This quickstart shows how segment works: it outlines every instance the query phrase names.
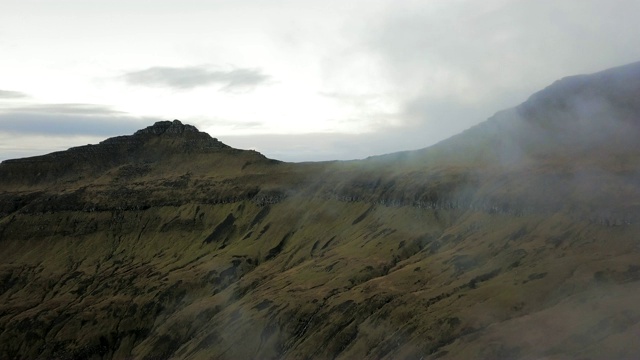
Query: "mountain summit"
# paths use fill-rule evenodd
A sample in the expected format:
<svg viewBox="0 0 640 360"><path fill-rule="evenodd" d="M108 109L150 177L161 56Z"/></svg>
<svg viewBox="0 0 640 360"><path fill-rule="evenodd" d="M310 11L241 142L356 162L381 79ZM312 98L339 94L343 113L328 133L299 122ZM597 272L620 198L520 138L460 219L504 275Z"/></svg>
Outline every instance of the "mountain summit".
<svg viewBox="0 0 640 360"><path fill-rule="evenodd" d="M182 124L179 120L174 120L172 121L164 121L156 122L155 124L144 129L138 130L134 135L150 134L157 135L181 135L187 133L187 134L191 133L202 134L198 129L191 125L186 125Z"/></svg>
<svg viewBox="0 0 640 360"><path fill-rule="evenodd" d="M354 161L292 164L269 160L257 152L234 149L177 120L160 122L130 135L43 156L2 162L0 171L0 358L188 358L422 358L426 359L639 358L637 335L640 324L640 150L638 142L640 63L598 73L563 79L538 93L518 107L497 113L485 122L429 148Z"/></svg>
<svg viewBox="0 0 640 360"><path fill-rule="evenodd" d="M111 138L104 141L103 143L134 142L145 142L147 143L160 140L166 144L169 140L171 145L181 150L191 152L195 151L202 152L218 151L224 149L230 149L230 147L213 138L208 134L200 131L193 125L184 124L177 119L172 121L160 121L146 128L137 131L131 136Z"/></svg>
<svg viewBox="0 0 640 360"><path fill-rule="evenodd" d="M27 184L39 184L46 187L51 182L76 181L72 179L95 177L98 174L106 174L122 166L144 167L161 171L172 164L185 164L189 161L195 164L199 161L217 163L223 159L229 164L241 161L240 158L254 158L253 161L264 161L265 157L254 151L245 151L232 148L191 125L183 124L178 120L157 122L149 127L137 131L132 135L120 136L109 138L95 145L87 145L45 155L21 159L6 160L0 164L0 183L10 184L23 186Z"/></svg>

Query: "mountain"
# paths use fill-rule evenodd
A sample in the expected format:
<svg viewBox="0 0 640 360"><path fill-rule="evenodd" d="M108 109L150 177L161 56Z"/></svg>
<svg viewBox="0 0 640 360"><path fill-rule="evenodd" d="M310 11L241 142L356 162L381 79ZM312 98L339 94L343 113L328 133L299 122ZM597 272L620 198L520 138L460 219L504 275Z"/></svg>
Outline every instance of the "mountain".
<svg viewBox="0 0 640 360"><path fill-rule="evenodd" d="M636 339L640 326L640 163L640 62L598 73L561 79L514 108L502 111L485 122L429 148L345 162L286 163L266 158L257 152L234 149L178 120L161 122L130 135L39 157L4 161L0 166L0 358L262 358L523 358L574 359L634 358L640 355Z"/></svg>

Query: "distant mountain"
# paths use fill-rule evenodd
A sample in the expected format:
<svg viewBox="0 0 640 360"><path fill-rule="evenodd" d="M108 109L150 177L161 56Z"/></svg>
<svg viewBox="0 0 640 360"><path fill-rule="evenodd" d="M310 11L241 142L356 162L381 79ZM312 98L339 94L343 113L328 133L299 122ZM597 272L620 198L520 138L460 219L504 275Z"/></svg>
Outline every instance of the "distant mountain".
<svg viewBox="0 0 640 360"><path fill-rule="evenodd" d="M256 152L234 149L178 120L160 122L130 135L38 157L5 161L0 164L0 358L479 358L634 358L640 356L636 339L640 325L640 96L640 62L590 75L574 76L559 80L515 108L501 111L485 122L429 148L345 162L287 163L269 159Z"/></svg>

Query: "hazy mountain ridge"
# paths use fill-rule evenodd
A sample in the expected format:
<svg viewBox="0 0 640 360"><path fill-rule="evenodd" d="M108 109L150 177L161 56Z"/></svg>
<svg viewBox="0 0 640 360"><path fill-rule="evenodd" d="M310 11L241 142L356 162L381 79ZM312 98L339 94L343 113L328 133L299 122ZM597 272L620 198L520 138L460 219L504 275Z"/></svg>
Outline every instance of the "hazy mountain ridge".
<svg viewBox="0 0 640 360"><path fill-rule="evenodd" d="M256 152L233 149L179 121L157 123L132 135L35 158L0 163L0 357L117 358L250 358L449 358L606 358L632 357L640 354L634 338L640 328L640 247L637 237L640 224L640 187L639 106L640 62L594 74L563 79L536 94L519 107L500 112L486 122L427 149L375 157L360 161L291 164L270 160Z"/></svg>

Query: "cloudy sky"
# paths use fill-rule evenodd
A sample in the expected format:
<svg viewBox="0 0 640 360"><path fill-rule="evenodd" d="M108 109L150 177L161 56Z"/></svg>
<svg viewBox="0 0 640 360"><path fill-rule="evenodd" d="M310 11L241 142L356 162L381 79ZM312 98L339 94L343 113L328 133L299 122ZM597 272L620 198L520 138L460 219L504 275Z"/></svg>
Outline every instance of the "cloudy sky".
<svg viewBox="0 0 640 360"><path fill-rule="evenodd" d="M111 136L129 134L156 121L180 119L234 147L255 149L270 157L291 161L362 158L371 155L425 147L481 122L499 110L517 105L532 93L565 76L596 71L640 60L640 0L255 0L0 0L0 159L30 156L99 141Z"/></svg>

